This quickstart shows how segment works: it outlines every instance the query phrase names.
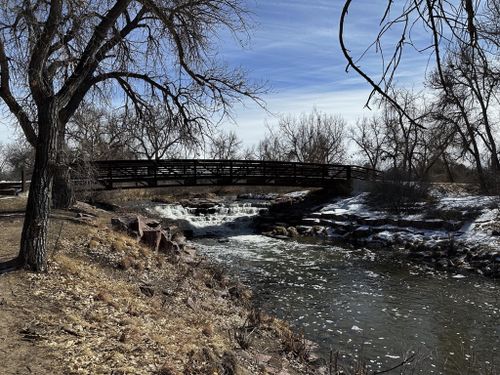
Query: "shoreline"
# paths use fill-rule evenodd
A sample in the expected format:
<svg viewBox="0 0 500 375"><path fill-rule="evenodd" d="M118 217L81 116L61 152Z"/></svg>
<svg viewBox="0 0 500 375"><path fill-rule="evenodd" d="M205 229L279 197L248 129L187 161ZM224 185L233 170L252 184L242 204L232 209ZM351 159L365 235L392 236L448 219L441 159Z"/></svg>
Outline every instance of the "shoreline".
<svg viewBox="0 0 500 375"><path fill-rule="evenodd" d="M110 224L112 218L122 214L108 212L80 203L76 210L55 213L52 224L50 268L47 274L35 274L19 271L0 275L0 312L2 316L0 353L5 353L5 374L24 373L24 362L19 355L33 357L28 370L35 373L93 374L98 373L157 374L206 374L216 372L230 374L277 374L283 371L292 375L318 374L320 370L309 361L315 358L310 352L312 344L296 333L284 322L253 308L249 289L227 274L214 261L189 251L185 255L177 256L167 249L158 252L130 235L112 230ZM0 218L5 222L2 240L10 236L12 245L16 244L18 235L11 233L19 229L22 218ZM179 248L183 253L182 237L177 237ZM59 238L54 228L61 229Z"/></svg>
<svg viewBox="0 0 500 375"><path fill-rule="evenodd" d="M32 327L21 324L16 313L18 335L8 339L22 341L28 338L29 345L41 346L47 359L54 355L61 364L73 359L79 363L83 360L78 353L71 352L71 356L61 357L69 340L85 341L87 330L95 330L94 325L106 324L102 334L93 333L113 351L121 353L112 365L119 369L118 363L127 361L132 352L122 353L128 339L135 345L145 345L154 355L144 359L155 362L155 369L150 368L142 372L126 366L123 373L157 373L161 370L168 374L190 374L187 366L210 362L214 367L237 363L239 374L277 374L286 367L289 375L326 373L327 360L312 355L308 361L300 362L300 356L310 351L312 343L305 341L304 337L293 332L286 323L238 302L247 293L235 285L236 279L205 262L207 258L198 254L198 260L189 259L193 254L187 250L185 260L163 252L158 253L129 236L110 229L111 218L129 214L133 216L138 213L126 205L113 207L116 211L105 211L85 204L77 210L54 212L52 228L53 235L62 227L62 239L51 238L53 244L59 243L53 250L53 267L47 276L27 275L22 272L0 276L0 285L7 285L17 293L21 293L20 287L30 284L30 292L23 296L44 302L43 319L37 314L28 315L23 321L40 320L41 325ZM112 312L111 317L125 313L127 323L132 318L136 326L142 312L148 311L151 316L162 317L166 306L176 309L175 320L187 312L189 316L181 323L201 345L194 345L198 350L184 351L182 355L175 354L176 347L161 354L157 344L160 337L157 326L149 327L150 321L141 322L141 329L156 331L155 337L146 339L126 324L120 323L118 329L112 324L108 324L106 314ZM83 279L86 303L96 309L100 315L84 316L72 310L82 302L70 288L81 289L79 278ZM61 309L61 301L53 296L60 295L71 296L63 304L65 314L70 310L78 323L65 321L66 317L56 312L55 318L46 315L49 311L54 315L54 305ZM21 302L1 293L0 287L0 312L8 310L9 305ZM205 316L206 301L223 301L225 307L217 308ZM95 368L88 370L91 363L87 361L85 366L70 373L95 373ZM257 335L249 349L242 349L250 332ZM104 282L111 292L97 288L92 277ZM31 295L39 285L42 289L48 280L51 285L35 297ZM139 310L130 310L130 302L133 298L138 300ZM165 279L169 285L180 285L181 295L176 295L178 286L165 288ZM159 364L167 356L170 362L165 368ZM45 363L44 371L50 368L52 373L68 373L48 367ZM1 218L6 221L18 222L21 218ZM228 316L233 316L232 325L228 327ZM284 354L283 346L295 354ZM212 319L219 320L217 324L206 324ZM18 289L12 288L12 282L19 283ZM165 278L162 282L157 277L160 272ZM85 355L96 355L92 348ZM99 359L97 364L109 370ZM255 344L266 350L258 352ZM132 362L143 363L134 356ZM320 236L313 236L315 240L324 240ZM201 313L202 324L196 316ZM126 289L125 295L117 287ZM67 236L76 230L76 236ZM218 346L209 343L215 340ZM261 327L255 328L257 322Z"/></svg>
<svg viewBox="0 0 500 375"><path fill-rule="evenodd" d="M388 252L420 265L429 265L441 271L456 273L476 273L495 279L500 278L500 233L497 220L500 214L497 197L475 196L445 197L433 204L415 205L410 214L394 214L370 205L367 194L363 193L353 197L341 198L312 209L300 219L288 220L279 206L277 212L269 213L260 223L260 230L262 234L273 238L294 240L298 238L323 240L331 244ZM427 209L433 213L427 214Z"/></svg>

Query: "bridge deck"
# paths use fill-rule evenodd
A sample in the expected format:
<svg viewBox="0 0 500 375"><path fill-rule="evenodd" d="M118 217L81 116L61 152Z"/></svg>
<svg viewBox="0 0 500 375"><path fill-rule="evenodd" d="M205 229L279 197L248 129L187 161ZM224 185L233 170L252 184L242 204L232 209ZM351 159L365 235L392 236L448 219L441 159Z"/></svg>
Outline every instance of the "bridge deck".
<svg viewBox="0 0 500 375"><path fill-rule="evenodd" d="M265 185L288 186L331 187L342 181L348 181L353 179L366 180L377 178L379 172L371 169L352 165L303 163L250 160L224 160L176 159L174 160L123 160L99 161L94 163L95 180L98 188L105 189L168 186L236 185Z"/></svg>

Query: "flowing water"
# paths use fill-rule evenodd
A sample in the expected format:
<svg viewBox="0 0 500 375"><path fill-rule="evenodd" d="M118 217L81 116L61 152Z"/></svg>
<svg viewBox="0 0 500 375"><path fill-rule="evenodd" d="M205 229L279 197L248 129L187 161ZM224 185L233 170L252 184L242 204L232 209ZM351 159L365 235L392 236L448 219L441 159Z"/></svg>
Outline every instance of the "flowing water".
<svg viewBox="0 0 500 375"><path fill-rule="evenodd" d="M258 292L258 301L264 309L290 321L309 338L320 345L320 352L327 357L330 350L339 351L346 360L363 359L372 370L386 369L398 364L410 353L417 353L417 374L496 374L487 370L495 367L499 373L500 329L500 282L472 275L450 275L395 262L388 251L379 250L375 253L362 249L347 250L327 243L307 243L269 238L253 234L249 225L252 217L264 208L235 203L216 207L210 214L198 215L195 209L185 209L179 206L159 206L154 209L165 217L181 219L198 237L193 240L199 250L223 263Z"/></svg>

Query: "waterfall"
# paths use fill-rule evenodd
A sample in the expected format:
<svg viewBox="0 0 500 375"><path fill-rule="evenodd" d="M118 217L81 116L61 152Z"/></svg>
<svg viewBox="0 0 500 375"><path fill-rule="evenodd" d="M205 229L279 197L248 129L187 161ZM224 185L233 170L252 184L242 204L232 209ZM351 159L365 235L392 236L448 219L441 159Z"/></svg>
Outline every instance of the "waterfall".
<svg viewBox="0 0 500 375"><path fill-rule="evenodd" d="M224 237L237 235L245 233L252 233L252 223L254 218L263 211L268 209L265 207L252 205L252 203L248 203L236 202L237 203L218 204L208 207L186 207L178 204L166 205L158 205L153 208L154 212L164 218L177 221L183 230L192 230L195 236L222 236Z"/></svg>

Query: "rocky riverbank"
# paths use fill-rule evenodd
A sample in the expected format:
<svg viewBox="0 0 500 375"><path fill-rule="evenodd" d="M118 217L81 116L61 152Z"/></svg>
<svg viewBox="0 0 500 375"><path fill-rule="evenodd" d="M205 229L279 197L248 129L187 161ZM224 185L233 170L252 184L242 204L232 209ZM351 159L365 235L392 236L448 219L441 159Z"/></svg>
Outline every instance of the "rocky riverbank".
<svg viewBox="0 0 500 375"><path fill-rule="evenodd" d="M252 226L260 233L280 239L298 238L323 240L343 246L363 247L379 251L391 250L393 254L420 264L430 265L438 269L456 273L474 272L493 278L500 277L500 217L497 197L476 195L468 193L434 193L428 201L416 202L403 212L395 213L373 204L368 193L363 193L347 198L333 198L334 192L316 190L277 194L245 194L226 196L212 195L165 201L154 199L152 208L143 211L164 218L173 217L189 237L195 231L200 235L222 237L233 229L237 232L243 230L253 231ZM196 227L198 219L201 227Z"/></svg>
<svg viewBox="0 0 500 375"><path fill-rule="evenodd" d="M497 197L469 195L436 197L432 202L415 203L410 212L396 214L375 208L370 204L368 192L353 197L338 199L331 203L311 208L298 223L296 219L290 220L278 210L274 224L270 224L274 209L269 209L269 214L261 223L261 229L264 234L280 238L315 237L338 243L381 250L390 249L400 252L412 260L433 265L438 269L456 272L475 272L494 278L500 277L500 216Z"/></svg>
<svg viewBox="0 0 500 375"><path fill-rule="evenodd" d="M316 374L319 370L311 364L311 344L290 329L287 324L252 307L252 292L209 259L199 255L187 244L178 228L128 212L107 212L88 205L80 204L71 211L56 211L51 220L50 265L48 273L36 274L19 271L0 276L0 355L3 360L2 374L48 373L57 374L254 374ZM0 239L15 254L23 217L0 217L3 229ZM10 256L4 245L2 257Z"/></svg>

